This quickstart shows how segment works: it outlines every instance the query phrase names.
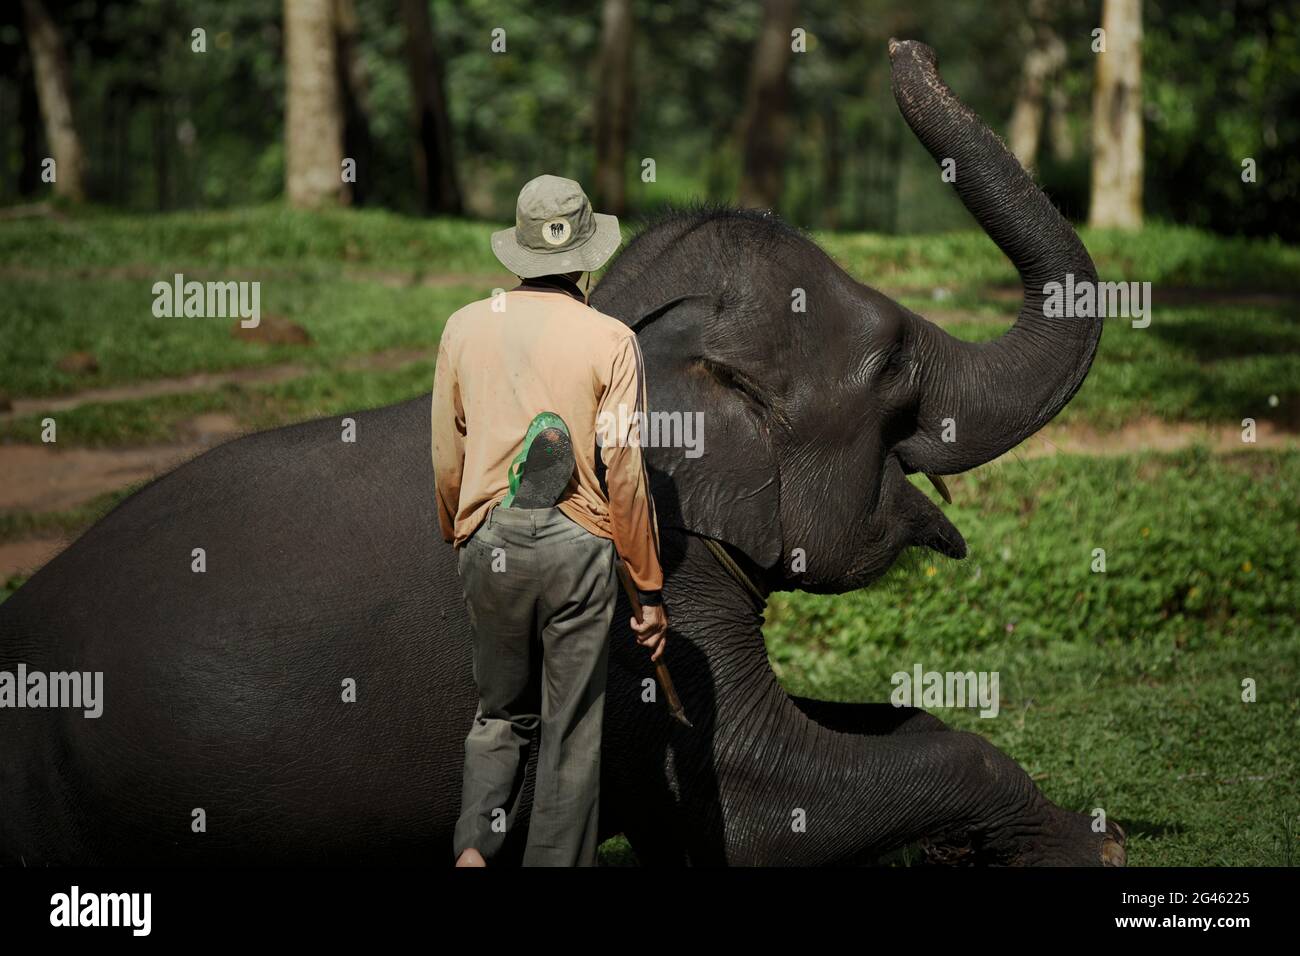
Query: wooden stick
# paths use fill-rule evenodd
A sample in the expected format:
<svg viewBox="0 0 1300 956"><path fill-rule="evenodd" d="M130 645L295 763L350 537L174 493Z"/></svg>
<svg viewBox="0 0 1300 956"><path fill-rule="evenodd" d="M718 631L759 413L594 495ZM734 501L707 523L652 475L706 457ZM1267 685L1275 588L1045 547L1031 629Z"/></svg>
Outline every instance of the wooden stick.
<svg viewBox="0 0 1300 956"><path fill-rule="evenodd" d="M666 662L662 658L654 663L656 677L662 689L671 714L677 721L689 728L693 727L686 715L673 683ZM634 618L640 623L642 617L642 606L629 574L622 561L616 558L615 562L619 578L632 609Z"/></svg>

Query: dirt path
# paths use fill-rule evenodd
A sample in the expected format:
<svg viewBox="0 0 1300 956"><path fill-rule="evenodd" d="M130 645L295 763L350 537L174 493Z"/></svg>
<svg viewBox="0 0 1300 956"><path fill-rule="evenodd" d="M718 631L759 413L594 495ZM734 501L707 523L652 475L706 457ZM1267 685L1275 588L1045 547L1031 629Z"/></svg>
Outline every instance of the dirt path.
<svg viewBox="0 0 1300 956"><path fill-rule="evenodd" d="M163 445L132 449L111 449L59 448L55 445L0 445L0 472L7 478L0 487L0 510L36 513L68 510L106 493L149 479L206 449L207 443Z"/></svg>
<svg viewBox="0 0 1300 956"><path fill-rule="evenodd" d="M1257 423L1255 443L1242 442L1242 428L1232 425L1166 421L1151 417L1136 420L1117 430L1104 431L1088 426L1073 425L1049 426L1028 440L1017 452L1024 457L1040 457L1063 453L1103 456L1123 455L1145 451L1167 452L1202 445L1217 453L1273 449L1300 449L1300 435L1280 429L1273 423L1262 419Z"/></svg>
<svg viewBox="0 0 1300 956"><path fill-rule="evenodd" d="M0 542L0 585L15 575L29 576L58 554L69 543L62 537L42 537L12 542Z"/></svg>
<svg viewBox="0 0 1300 956"><path fill-rule="evenodd" d="M60 449L56 446L0 445L0 472L6 479L0 486L0 512L37 513L64 511L84 504L106 493L147 481L176 467L232 434L239 426L227 416L201 416L191 423L196 434L201 434L203 440L133 449ZM31 574L67 546L71 538L58 533L44 532L20 540L0 542L0 583L17 574Z"/></svg>
<svg viewBox="0 0 1300 956"><path fill-rule="evenodd" d="M247 386L280 384L318 371L305 365L292 364L236 369L224 372L204 373L80 391L64 395L29 398L14 397L10 399L10 409L0 413L0 422L35 414L60 412L75 409L83 405L155 398L178 394L213 391L230 385ZM345 360L333 368L345 370L392 370L432 356L432 352L418 349L390 349Z"/></svg>
<svg viewBox="0 0 1300 956"><path fill-rule="evenodd" d="M308 373L305 367L291 364L258 368L239 369L221 373L198 373L193 375L80 391L67 395L10 399L10 411L0 412L0 422L35 414L67 411L91 403L108 403L153 398L186 393L211 391L230 385L274 384L294 379Z"/></svg>

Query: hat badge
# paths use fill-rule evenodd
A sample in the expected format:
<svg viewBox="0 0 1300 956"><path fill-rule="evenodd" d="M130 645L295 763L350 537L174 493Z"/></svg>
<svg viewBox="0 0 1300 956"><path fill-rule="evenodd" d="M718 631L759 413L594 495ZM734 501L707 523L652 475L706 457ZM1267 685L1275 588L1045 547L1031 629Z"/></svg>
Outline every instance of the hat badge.
<svg viewBox="0 0 1300 956"><path fill-rule="evenodd" d="M557 217L542 224L542 237L544 241L553 246L563 245L568 239L571 233L571 227L567 219Z"/></svg>

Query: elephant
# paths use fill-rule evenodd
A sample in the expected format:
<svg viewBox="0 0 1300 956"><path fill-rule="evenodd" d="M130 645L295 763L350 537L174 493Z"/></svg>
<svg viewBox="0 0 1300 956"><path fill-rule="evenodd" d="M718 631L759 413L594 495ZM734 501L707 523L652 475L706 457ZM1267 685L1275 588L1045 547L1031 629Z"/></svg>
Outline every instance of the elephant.
<svg viewBox="0 0 1300 956"><path fill-rule="evenodd" d="M978 735L954 730L921 709L812 700L788 694L772 674L761 631L766 597L778 589L838 593L870 585L909 547L964 557L965 539L908 475L954 475L996 458L1050 421L1078 390L1096 353L1101 321L1043 316L1044 285L1067 275L1095 282L1095 267L1078 237L999 140L942 82L933 50L915 41L889 41L893 90L903 117L936 160L956 160L958 196L1021 273L1025 302L1013 326L996 342L967 344L848 275L809 238L765 212L715 208L677 209L642 230L596 286L591 304L636 329L652 410L702 412L708 429L699 456L671 447L647 447L672 628L667 659L693 728L678 725L652 693L651 663L632 638L623 597L612 628L601 765L600 833L625 835L642 865L826 865L870 862L910 844L943 863L1122 865L1124 831L1053 805L1015 762ZM476 707L470 632L451 548L440 542L432 489L429 395L354 415L356 442L340 442L338 420L329 418L247 435L211 449L129 496L0 606L0 668L103 673L103 716L53 709L0 709L0 862L11 864L450 863L466 734ZM536 752L517 776L500 864L518 862L526 835ZM790 310L794 288L806 291L806 312ZM808 556L797 572L788 557L796 547Z"/></svg>

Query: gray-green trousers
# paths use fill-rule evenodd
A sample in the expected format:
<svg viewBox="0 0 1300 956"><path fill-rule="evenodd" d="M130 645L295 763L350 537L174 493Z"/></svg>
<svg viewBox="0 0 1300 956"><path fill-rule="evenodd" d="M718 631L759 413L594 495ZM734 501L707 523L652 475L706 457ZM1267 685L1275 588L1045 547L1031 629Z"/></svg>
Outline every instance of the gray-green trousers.
<svg viewBox="0 0 1300 956"><path fill-rule="evenodd" d="M610 540L593 535L555 509L505 509L497 507L459 551L459 572L474 636L474 674L481 700L466 742L461 811L454 837L455 854L473 846L490 862L506 839L506 830L515 825L526 755L540 721L541 732L533 803L523 863L527 866L596 865L601 736L609 634L616 594L615 548Z"/></svg>

